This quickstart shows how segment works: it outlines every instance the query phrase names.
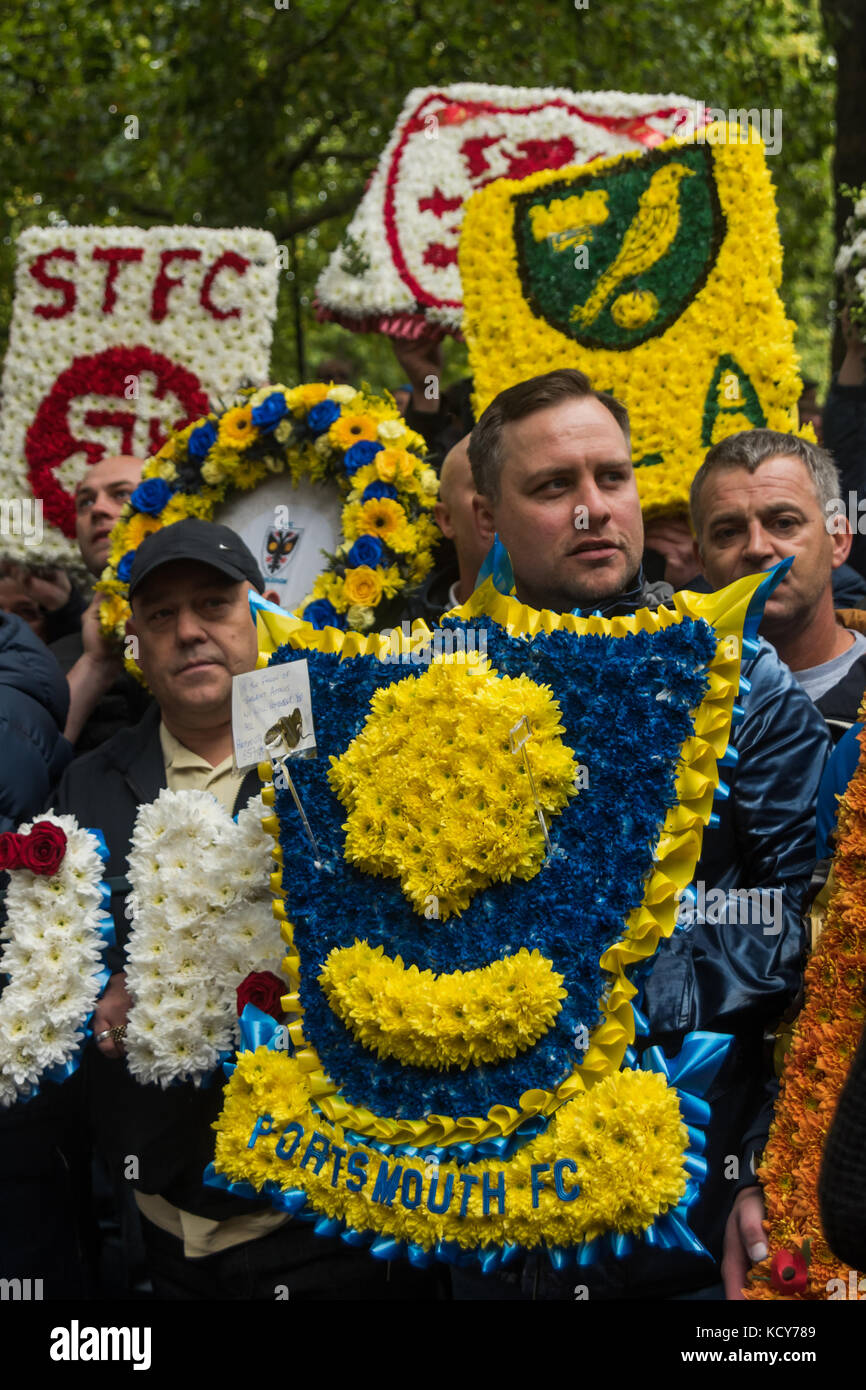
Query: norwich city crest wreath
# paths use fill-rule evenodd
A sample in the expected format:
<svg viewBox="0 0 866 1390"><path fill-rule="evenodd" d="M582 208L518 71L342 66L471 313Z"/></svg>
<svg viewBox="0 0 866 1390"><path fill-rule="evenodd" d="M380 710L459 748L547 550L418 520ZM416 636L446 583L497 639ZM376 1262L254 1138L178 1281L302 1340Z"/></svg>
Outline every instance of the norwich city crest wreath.
<svg viewBox="0 0 866 1390"><path fill-rule="evenodd" d="M100 608L102 628L122 642L130 611L126 592L136 549L148 534L191 516L212 520L219 505L239 490L253 490L272 475L286 474L289 487L306 478L312 482L335 481L345 499L342 514L342 539L334 555L327 556L321 573L298 611L311 625L363 631L387 624L406 592L421 582L432 567L432 548L439 534L431 515L439 491L436 472L426 464L423 438L407 428L392 400L344 385L316 383L291 388L269 384L248 395L243 404L196 421L172 435L144 469L142 482L132 495L113 530L109 563L97 587L105 596ZM127 664L136 672L135 661L128 655Z"/></svg>
<svg viewBox="0 0 866 1390"><path fill-rule="evenodd" d="M286 948L288 1028L248 1007L241 1021L243 1044L230 1071L208 1182L272 1203L388 1260L402 1254L419 1266L438 1258L495 1269L523 1248L546 1247L555 1263L627 1252L634 1241L701 1252L687 1219L706 1171L703 1134L710 1112L703 1095L731 1044L726 1035L690 1033L676 1058L639 1044L648 1031L640 1009L643 972L676 923L678 902L693 876L715 796L726 794L717 765L735 760L728 747L743 650L753 649L757 577L713 595L677 594L674 609L606 619L534 612L484 582L467 604L432 633L422 623L389 637L313 628L268 611L258 613L262 664L307 661L318 757L261 766L278 864L272 883Z"/></svg>
<svg viewBox="0 0 866 1390"><path fill-rule="evenodd" d="M642 507L647 514L688 509L688 485L709 447L733 433L762 426L787 432L797 428L796 402L801 391L792 332L779 291L782 261L774 192L762 142L753 131L719 122L684 139L673 137L647 152L631 151L582 165L538 172L520 180L499 179L473 195L467 204L459 254L465 306L464 323L478 415L501 390L534 375L567 366L585 371L595 388L613 392L629 409L633 455Z"/></svg>

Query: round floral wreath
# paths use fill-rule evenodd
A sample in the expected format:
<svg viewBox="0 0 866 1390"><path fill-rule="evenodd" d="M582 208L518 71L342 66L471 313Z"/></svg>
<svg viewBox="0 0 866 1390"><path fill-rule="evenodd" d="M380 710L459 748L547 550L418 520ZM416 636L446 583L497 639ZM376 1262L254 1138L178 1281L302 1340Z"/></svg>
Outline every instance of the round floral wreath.
<svg viewBox="0 0 866 1390"><path fill-rule="evenodd" d="M294 486L302 479L336 481L345 497L342 515L342 540L296 612L316 628L333 627L365 632L388 623L403 596L422 581L433 566L432 548L439 534L430 514L438 497L438 478L425 461L423 437L408 429L391 398L378 397L367 389L316 383L291 388L269 384L250 394L243 404L196 421L173 434L148 464L113 531L109 562L96 588L105 595L100 608L101 628L122 642L129 613L127 586L136 549L148 534L188 517L212 519L217 506L235 489L250 490L272 474L288 474ZM135 663L128 656L127 665L137 673Z"/></svg>
<svg viewBox="0 0 866 1390"><path fill-rule="evenodd" d="M106 848L97 833L79 827L73 817L48 814L37 823L0 835L0 869L10 871L0 972L10 978L0 997L0 1107L37 1095L41 1080L62 1081L77 1068L80 1049L89 1032L90 1017L110 972L102 963L102 948L113 941L113 923L103 908L106 895L101 885Z"/></svg>

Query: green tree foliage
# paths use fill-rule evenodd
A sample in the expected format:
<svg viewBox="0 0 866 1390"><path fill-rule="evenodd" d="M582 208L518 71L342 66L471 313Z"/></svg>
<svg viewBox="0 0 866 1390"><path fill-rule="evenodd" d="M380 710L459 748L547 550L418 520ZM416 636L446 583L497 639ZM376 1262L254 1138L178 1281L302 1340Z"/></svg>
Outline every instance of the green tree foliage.
<svg viewBox="0 0 866 1390"><path fill-rule="evenodd" d="M360 374L381 385L395 386L402 377L385 340L315 323L311 303L316 277L344 231L409 88L467 80L517 84L685 93L717 107L782 109L783 147L772 163L786 254L783 291L808 374L825 379L832 293L833 203L831 180L836 57L825 35L818 0L720 0L708 7L677 0L589 0L584 9L569 0L493 0L475 6L459 0L303 0L183 0L140 7L120 0L6 0L0 12L0 198L0 349L9 326L15 237L32 223L262 225L289 249L290 267L283 273L273 372L287 381L298 378L298 337L305 341L307 377L324 355L350 353ZM450 343L445 380L463 371L465 352Z"/></svg>

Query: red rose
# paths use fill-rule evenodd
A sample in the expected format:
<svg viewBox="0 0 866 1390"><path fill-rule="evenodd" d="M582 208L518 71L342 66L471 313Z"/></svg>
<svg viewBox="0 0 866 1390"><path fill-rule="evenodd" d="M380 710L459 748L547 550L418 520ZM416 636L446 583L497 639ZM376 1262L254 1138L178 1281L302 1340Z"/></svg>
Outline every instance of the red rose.
<svg viewBox="0 0 866 1390"><path fill-rule="evenodd" d="M279 1022L282 1017L281 998L287 991L287 983L271 972L251 972L237 988L237 1012L239 1017L247 1003L253 1005Z"/></svg>
<svg viewBox="0 0 866 1390"><path fill-rule="evenodd" d="M797 1249L782 1249L775 1254L771 1263L771 1274L770 1281L773 1287L781 1293L792 1294L803 1292L808 1284L808 1262Z"/></svg>
<svg viewBox="0 0 866 1390"><path fill-rule="evenodd" d="M5 832L0 835L0 871L20 868L22 863L21 850L23 837L14 832Z"/></svg>
<svg viewBox="0 0 866 1390"><path fill-rule="evenodd" d="M48 877L53 876L59 868L65 855L67 837L62 828L48 821L41 821L34 824L29 834L25 837L21 836L21 865L36 874Z"/></svg>

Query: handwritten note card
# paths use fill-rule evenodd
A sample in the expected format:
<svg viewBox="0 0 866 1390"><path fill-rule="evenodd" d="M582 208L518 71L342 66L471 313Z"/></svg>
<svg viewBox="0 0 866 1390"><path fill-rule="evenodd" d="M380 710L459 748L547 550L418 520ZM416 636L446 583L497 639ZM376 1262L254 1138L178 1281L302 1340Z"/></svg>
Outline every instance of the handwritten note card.
<svg viewBox="0 0 866 1390"><path fill-rule="evenodd" d="M293 731L297 732L296 710L300 712L300 735L294 747L290 747L285 739L280 741L279 755L312 757L316 755L316 743L311 703L308 664L306 658L234 676L232 686L232 723L235 763L238 770L244 772L270 757L265 745L265 736L280 720L291 719Z"/></svg>

